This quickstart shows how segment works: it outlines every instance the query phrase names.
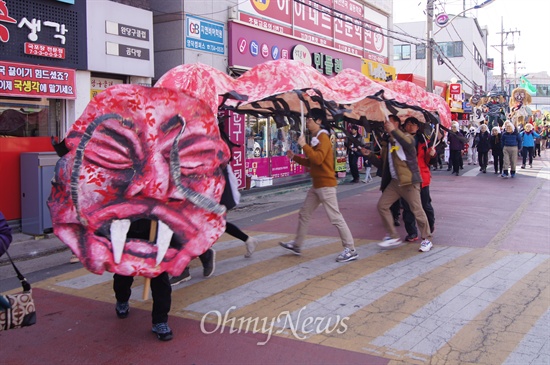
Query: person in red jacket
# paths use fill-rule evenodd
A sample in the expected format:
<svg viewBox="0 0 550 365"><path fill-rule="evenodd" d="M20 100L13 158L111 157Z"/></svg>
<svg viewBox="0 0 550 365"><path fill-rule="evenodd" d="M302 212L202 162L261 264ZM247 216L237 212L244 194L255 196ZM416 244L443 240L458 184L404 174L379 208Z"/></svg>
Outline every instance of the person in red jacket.
<svg viewBox="0 0 550 365"><path fill-rule="evenodd" d="M418 133L420 123L415 117L408 117L403 124L405 131L415 137L418 164L422 180L420 194L422 207L426 215L431 232L433 233L435 221L435 213L431 201L429 186L431 181L430 160L436 156L436 152L434 147L430 145L423 133ZM405 240L411 242L418 240L418 232L416 224L415 217L406 201L401 198L401 202L403 209L403 219L407 233Z"/></svg>

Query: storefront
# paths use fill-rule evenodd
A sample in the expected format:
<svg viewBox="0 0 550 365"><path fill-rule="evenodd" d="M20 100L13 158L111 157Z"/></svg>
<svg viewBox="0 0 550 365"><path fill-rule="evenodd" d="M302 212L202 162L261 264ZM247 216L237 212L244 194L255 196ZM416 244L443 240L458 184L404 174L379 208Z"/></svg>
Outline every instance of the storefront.
<svg viewBox="0 0 550 365"><path fill-rule="evenodd" d="M8 220L16 220L21 218L20 197L20 153L53 151L49 138L62 136L66 125L68 102L77 98L77 69L86 69L86 17L86 2L78 1L73 4L51 0L0 0L0 138L0 167L3 177L0 181L0 208Z"/></svg>
<svg viewBox="0 0 550 365"><path fill-rule="evenodd" d="M314 67L320 72L328 77L334 76L347 67L363 72L367 60L374 62L375 67L367 66L366 71L378 71L376 63L388 63L387 39L375 24L380 24L382 28L387 28L388 18L357 2L335 2L329 1L328 5L349 16L334 17L322 11L319 7L309 8L300 3L294 2L290 9L277 2L241 2L228 23L228 59L229 67L236 77L248 69L260 63L281 58L299 60ZM239 151L234 151L234 168L242 189L246 183L246 175L269 179L305 174L307 170L286 158L286 151L302 152L297 142L300 132L289 127L278 128L274 120L266 118L229 113L226 124L231 139L242 145ZM348 21L351 17L364 20L370 27ZM335 162L342 161L342 156L335 156Z"/></svg>
<svg viewBox="0 0 550 365"><path fill-rule="evenodd" d="M123 83L130 83L150 86L154 75L152 23L152 12L110 1L98 3L89 1L25 0L0 0L0 138L0 169L7 178L0 179L0 209L9 221L16 221L23 218L24 195L21 186L21 177L27 170L21 167L21 154L28 152L53 152L51 137L63 138L72 124L82 113L93 96L110 86ZM44 201L35 202L42 205Z"/></svg>

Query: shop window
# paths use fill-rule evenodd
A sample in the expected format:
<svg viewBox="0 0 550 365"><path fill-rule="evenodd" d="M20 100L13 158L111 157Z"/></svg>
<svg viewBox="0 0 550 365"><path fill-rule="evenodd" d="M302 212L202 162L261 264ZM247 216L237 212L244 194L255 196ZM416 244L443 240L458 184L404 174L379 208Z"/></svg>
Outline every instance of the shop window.
<svg viewBox="0 0 550 365"><path fill-rule="evenodd" d="M297 142L299 135L297 131L291 130L289 126L278 128L275 122L272 118L264 118L251 116L247 116L246 121L246 156L248 159L255 158L261 158L281 156L286 156L286 151L291 150L295 153L303 153Z"/></svg>
<svg viewBox="0 0 550 365"><path fill-rule="evenodd" d="M21 137L32 137L45 136L49 135L49 105L47 99L36 99L6 98L0 100L0 136Z"/></svg>

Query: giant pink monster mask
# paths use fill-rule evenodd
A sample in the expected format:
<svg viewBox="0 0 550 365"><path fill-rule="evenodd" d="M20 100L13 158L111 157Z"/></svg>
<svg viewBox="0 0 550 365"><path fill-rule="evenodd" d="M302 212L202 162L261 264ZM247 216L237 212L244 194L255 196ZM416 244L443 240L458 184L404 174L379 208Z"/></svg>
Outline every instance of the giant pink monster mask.
<svg viewBox="0 0 550 365"><path fill-rule="evenodd" d="M65 140L69 152L57 162L51 195L48 201L55 233L76 254L87 269L98 274L108 271L124 275L154 277L165 271L173 275L179 275L191 259L203 253L215 242L225 229L225 208L218 204L225 183L219 167L229 160L230 152L220 136L215 115L207 104L183 93L161 88L150 88L133 85L118 85L110 88L97 95L89 104L81 117L74 123ZM157 221L158 230L153 241L149 241L151 221Z"/></svg>

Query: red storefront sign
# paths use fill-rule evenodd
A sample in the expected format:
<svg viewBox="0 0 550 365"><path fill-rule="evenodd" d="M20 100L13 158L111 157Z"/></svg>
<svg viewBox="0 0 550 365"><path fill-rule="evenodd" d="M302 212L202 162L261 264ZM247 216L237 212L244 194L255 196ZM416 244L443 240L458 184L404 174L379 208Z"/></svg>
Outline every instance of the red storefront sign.
<svg viewBox="0 0 550 365"><path fill-rule="evenodd" d="M461 88L461 84L455 83L451 83L449 87L449 91L450 95L460 95L462 92Z"/></svg>
<svg viewBox="0 0 550 365"><path fill-rule="evenodd" d="M0 95L9 96L38 97L65 99L76 99L76 71L72 69L57 68L51 67L27 64L23 64L0 61Z"/></svg>

